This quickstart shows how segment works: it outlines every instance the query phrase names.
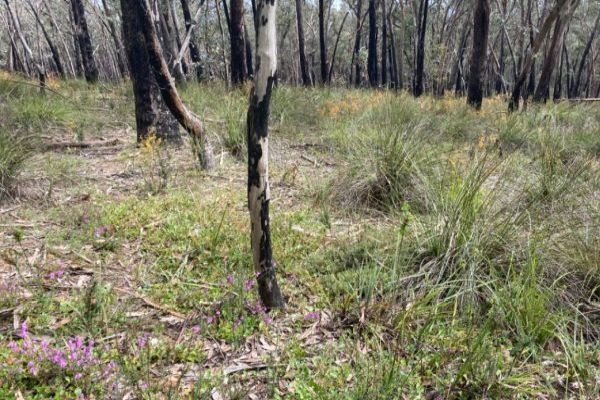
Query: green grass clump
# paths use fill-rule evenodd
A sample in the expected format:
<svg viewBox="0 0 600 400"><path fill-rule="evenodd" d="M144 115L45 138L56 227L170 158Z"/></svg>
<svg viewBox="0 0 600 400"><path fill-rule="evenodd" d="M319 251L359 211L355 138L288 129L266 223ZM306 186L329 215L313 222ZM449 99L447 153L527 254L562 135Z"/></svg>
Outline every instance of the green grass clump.
<svg viewBox="0 0 600 400"><path fill-rule="evenodd" d="M0 199L10 196L17 190L17 180L19 175L22 171L27 160L32 154L31 143L31 138L16 135L8 133L5 129L0 129Z"/></svg>

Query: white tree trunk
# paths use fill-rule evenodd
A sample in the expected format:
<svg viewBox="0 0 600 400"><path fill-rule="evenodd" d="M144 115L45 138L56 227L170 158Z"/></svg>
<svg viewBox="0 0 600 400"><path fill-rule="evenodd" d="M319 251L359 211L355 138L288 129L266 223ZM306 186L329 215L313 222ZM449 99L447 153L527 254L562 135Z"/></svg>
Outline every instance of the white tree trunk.
<svg viewBox="0 0 600 400"><path fill-rule="evenodd" d="M259 0L257 7L258 19L259 23L257 35L256 65L254 87L250 97L247 124L248 164L248 204L251 222L251 243L254 269L257 275L260 298L267 309L284 307L284 302L275 275L275 265L272 256L269 215L270 192L268 178L268 125L270 100L277 67L276 16L276 0Z"/></svg>

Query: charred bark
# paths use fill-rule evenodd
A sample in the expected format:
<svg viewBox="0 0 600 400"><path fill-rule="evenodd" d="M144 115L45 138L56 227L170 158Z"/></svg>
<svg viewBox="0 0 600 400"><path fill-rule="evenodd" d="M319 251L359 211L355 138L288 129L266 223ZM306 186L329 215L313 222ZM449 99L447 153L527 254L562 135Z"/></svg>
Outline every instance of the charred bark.
<svg viewBox="0 0 600 400"><path fill-rule="evenodd" d="M490 15L490 5L489 0L477 0L474 13L473 44L470 63L470 69L468 83L468 88L467 103L476 109L480 109L482 104L483 94L483 76L486 59L488 42Z"/></svg>
<svg viewBox="0 0 600 400"><path fill-rule="evenodd" d="M198 117L188 110L181 98L170 75L169 68L162 54L162 48L156 32L155 26L152 22L152 14L147 0L132 0L137 2L142 20L141 30L144 36L148 58L163 99L170 111L184 129L192 136L198 151L198 156L200 164L203 169L211 169L214 165L214 161L212 152L212 148L202 124Z"/></svg>
<svg viewBox="0 0 600 400"><path fill-rule="evenodd" d="M328 83L328 60L327 51L326 36L325 15L325 11L324 0L319 0L318 19L319 17L319 38L320 60L320 65L321 83L325 84Z"/></svg>
<svg viewBox="0 0 600 400"><path fill-rule="evenodd" d="M368 10L369 26L368 52L367 65L367 71L370 87L377 87L379 78L378 75L377 48L377 25L376 4L376 0L369 0Z"/></svg>
<svg viewBox="0 0 600 400"><path fill-rule="evenodd" d="M305 45L305 39L303 23L302 10L302 0L295 0L295 1L297 32L298 46L300 66L300 73L303 86L311 86L311 81L306 58Z"/></svg>
<svg viewBox="0 0 600 400"><path fill-rule="evenodd" d="M270 101L277 68L276 7L276 0L259 0L257 6L258 17L260 22L257 34L257 45L256 76L251 94L247 117L248 177L248 207L250 215L251 229L251 244L254 270L257 276L259 296L266 309L280 308L284 307L284 300L278 285L276 277L276 264L273 259L271 242L269 209L270 203L270 192L268 174L268 128Z"/></svg>
<svg viewBox="0 0 600 400"><path fill-rule="evenodd" d="M421 0L419 10L418 31L417 46L415 66L414 82L413 93L416 98L422 95L424 91L424 70L425 48L425 41L427 25L428 7L428 0Z"/></svg>
<svg viewBox="0 0 600 400"><path fill-rule="evenodd" d="M144 22L140 15L140 8L135 0L121 0L123 37L127 39L125 43L125 51L129 66L130 76L134 92L137 141L141 142L153 135L165 142L177 144L181 142L178 123L170 113L161 97L161 93L151 67L146 48L146 41L142 29Z"/></svg>
<svg viewBox="0 0 600 400"><path fill-rule="evenodd" d="M248 73L246 55L246 48L244 30L244 4L243 0L230 0L229 14L230 24L230 55L231 75L232 85L237 86L248 80Z"/></svg>
<svg viewBox="0 0 600 400"><path fill-rule="evenodd" d="M72 13L75 30L75 35L80 53L84 71L85 78L88 83L94 83L98 81L99 75L94 57L94 53L90 35L89 32L83 4L82 0L71 0Z"/></svg>

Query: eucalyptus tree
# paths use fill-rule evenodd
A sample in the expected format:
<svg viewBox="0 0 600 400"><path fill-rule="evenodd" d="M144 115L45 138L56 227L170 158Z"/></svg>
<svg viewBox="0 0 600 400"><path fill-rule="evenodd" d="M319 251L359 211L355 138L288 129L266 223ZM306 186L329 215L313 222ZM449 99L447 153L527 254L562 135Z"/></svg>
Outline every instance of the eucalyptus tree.
<svg viewBox="0 0 600 400"><path fill-rule="evenodd" d="M422 95L424 91L424 75L425 53L425 42L427 27L427 23L429 4L429 0L420 0L417 22L418 24L417 35L416 54L414 74L413 93L414 97L418 97Z"/></svg>
<svg viewBox="0 0 600 400"><path fill-rule="evenodd" d="M280 308L284 306L284 300L276 278L275 264L272 252L269 209L270 205L269 168L269 144L268 131L270 103L277 70L277 45L276 20L277 0L258 0L257 7L257 15L260 22L257 27L256 62L254 86L251 92L247 118L248 178L247 187L251 229L251 245L254 270L257 277L259 294L263 304L267 309Z"/></svg>
<svg viewBox="0 0 600 400"><path fill-rule="evenodd" d="M486 61L486 57L487 53L490 17L490 4L489 0L476 0L474 13L473 44L471 56L468 84L467 103L476 109L480 109L482 105L483 93L483 79L484 65Z"/></svg>
<svg viewBox="0 0 600 400"><path fill-rule="evenodd" d="M94 83L98 81L99 75L98 69L94 57L94 52L86 18L84 6L82 0L70 0L74 25L75 36L78 46L79 54L80 54L85 76L87 82Z"/></svg>
<svg viewBox="0 0 600 400"><path fill-rule="evenodd" d="M208 139L204 128L199 118L186 107L178 92L164 57L161 43L158 37L156 29L153 22L153 15L151 7L147 0L121 0L122 4L126 5L131 1L137 7L132 7L127 10L123 9L124 12L135 13L140 23L140 30L143 34L146 51L151 68L161 93L161 97L172 114L183 128L190 134L195 143L200 164L203 169L211 169L214 165L214 160L211 143Z"/></svg>
<svg viewBox="0 0 600 400"><path fill-rule="evenodd" d="M137 0L120 0L122 15L122 29L125 40L125 51L128 62L134 97L137 141L141 142L152 135L168 143L181 143L178 123L171 114L161 96L160 89L152 69L147 51L147 43L142 29L145 22L143 18Z"/></svg>

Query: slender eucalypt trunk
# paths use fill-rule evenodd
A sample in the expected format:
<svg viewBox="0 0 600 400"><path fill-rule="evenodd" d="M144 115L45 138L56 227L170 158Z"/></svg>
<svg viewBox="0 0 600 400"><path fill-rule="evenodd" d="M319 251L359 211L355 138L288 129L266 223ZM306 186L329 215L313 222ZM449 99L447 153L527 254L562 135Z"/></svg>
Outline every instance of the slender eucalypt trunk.
<svg viewBox="0 0 600 400"><path fill-rule="evenodd" d="M254 86L251 92L247 117L248 175L248 205L251 223L251 244L254 270L257 276L259 294L263 304L267 309L280 308L284 307L284 301L276 279L275 264L272 254L269 213L270 194L268 176L268 126L270 101L277 68L276 5L276 0L259 0L257 4L257 11L259 24L257 35L256 64Z"/></svg>

